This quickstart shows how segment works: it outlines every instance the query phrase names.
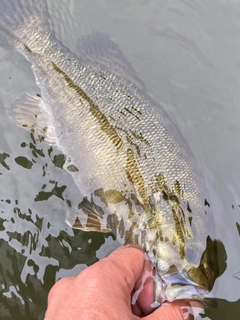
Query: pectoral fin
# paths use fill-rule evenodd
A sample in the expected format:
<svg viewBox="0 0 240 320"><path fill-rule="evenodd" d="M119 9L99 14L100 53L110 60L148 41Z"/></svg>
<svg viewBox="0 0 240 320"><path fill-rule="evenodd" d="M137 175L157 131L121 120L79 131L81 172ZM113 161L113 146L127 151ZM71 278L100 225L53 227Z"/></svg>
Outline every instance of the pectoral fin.
<svg viewBox="0 0 240 320"><path fill-rule="evenodd" d="M86 198L84 198L82 202L79 205L77 210L70 209L67 215L67 217L66 221L72 228L79 229L86 231L94 231L108 233L113 231L107 226L106 219L104 216L105 213L101 207L97 205L92 201L90 201Z"/></svg>
<svg viewBox="0 0 240 320"><path fill-rule="evenodd" d="M23 94L23 95L19 97L11 107L9 111L9 115L12 120L19 126L33 133L36 138L40 141L46 141L50 145L56 145L56 136L55 131L51 123L49 115L47 112L47 108L44 104L43 100L40 97L27 94Z"/></svg>

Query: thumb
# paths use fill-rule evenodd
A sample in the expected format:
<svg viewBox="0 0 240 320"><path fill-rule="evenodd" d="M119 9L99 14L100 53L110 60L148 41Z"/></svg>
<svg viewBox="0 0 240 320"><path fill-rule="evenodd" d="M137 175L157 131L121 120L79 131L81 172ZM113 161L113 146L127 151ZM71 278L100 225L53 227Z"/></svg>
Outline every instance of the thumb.
<svg viewBox="0 0 240 320"><path fill-rule="evenodd" d="M135 244L124 246L112 252L107 258L103 259L96 264L91 267L96 268L101 272L107 273L108 278L114 280L114 284L118 285L119 291L124 291L124 294L131 293L135 285L141 277L144 269L145 263L144 254L142 250L139 246Z"/></svg>
<svg viewBox="0 0 240 320"><path fill-rule="evenodd" d="M112 301L116 298L117 301L121 301L123 307L123 303L126 308L131 308L133 313L136 315L149 314L153 309L151 306L154 300L153 272L152 265L149 259L147 259L141 248L135 244L129 244L131 245L124 246L114 251L106 258L88 268L88 275L90 275L95 287L104 287L108 286L108 290L107 293ZM131 296L134 292L135 296L131 306ZM85 276L85 280L89 282L90 280Z"/></svg>
<svg viewBox="0 0 240 320"><path fill-rule="evenodd" d="M126 315L126 318L131 319L132 315L131 308L131 293L136 281L141 275L144 264L144 254L138 246L134 246L123 247L116 250L107 257L82 271L77 277L63 279L57 282L51 290L49 295L48 304L48 310L46 314L46 319L92 319L95 317L101 319L116 319L116 314L119 318L124 318L120 315Z"/></svg>

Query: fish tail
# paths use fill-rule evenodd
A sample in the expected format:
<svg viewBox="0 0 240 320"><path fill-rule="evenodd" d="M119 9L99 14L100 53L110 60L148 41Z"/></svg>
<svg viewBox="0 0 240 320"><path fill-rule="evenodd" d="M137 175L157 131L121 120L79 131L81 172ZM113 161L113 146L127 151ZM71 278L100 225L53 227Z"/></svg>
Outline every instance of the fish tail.
<svg viewBox="0 0 240 320"><path fill-rule="evenodd" d="M50 34L50 29L48 21L48 12L47 7L46 0L0 0L0 46L7 48L17 48L19 44L23 44L32 51L35 51L35 47L39 47L44 46L44 41L48 41ZM41 38L41 46L36 44Z"/></svg>

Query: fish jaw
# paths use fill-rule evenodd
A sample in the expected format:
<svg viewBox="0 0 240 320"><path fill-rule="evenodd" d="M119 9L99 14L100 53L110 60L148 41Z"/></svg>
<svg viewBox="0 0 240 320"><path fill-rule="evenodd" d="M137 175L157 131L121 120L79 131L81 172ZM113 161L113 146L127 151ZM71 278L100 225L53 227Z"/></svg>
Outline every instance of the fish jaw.
<svg viewBox="0 0 240 320"><path fill-rule="evenodd" d="M201 302L206 307L211 307L216 308L217 304L216 300L212 295L211 291L214 285L216 278L220 276L225 269L226 265L224 264L224 270L219 269L218 252L219 248L225 249L220 240L213 240L208 236L206 240L206 246L201 258L199 265L196 267L193 265L188 265L184 263L180 269L173 265L163 271L160 261L156 261L153 263L156 269L154 294L155 300L155 306L158 302L159 305L167 301L171 302L177 300L192 300Z"/></svg>
<svg viewBox="0 0 240 320"><path fill-rule="evenodd" d="M154 281L154 296L155 300L152 307L157 307L161 305L165 302L172 302L178 300L192 300L200 302L206 307L211 307L216 308L216 299L213 298L212 294L208 290L192 280L186 272L178 273L177 272L172 274L167 274L164 276L160 277L156 274Z"/></svg>

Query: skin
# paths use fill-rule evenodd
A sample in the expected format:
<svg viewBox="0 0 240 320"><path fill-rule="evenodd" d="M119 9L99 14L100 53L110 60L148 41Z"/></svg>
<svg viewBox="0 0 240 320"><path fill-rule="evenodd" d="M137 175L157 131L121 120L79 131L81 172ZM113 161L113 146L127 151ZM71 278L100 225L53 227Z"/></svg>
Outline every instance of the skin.
<svg viewBox="0 0 240 320"><path fill-rule="evenodd" d="M171 320L194 319L193 313L202 311L202 307L199 303L195 302L180 301L171 303L165 303L154 311L151 306L153 299L153 281L152 276L153 272L150 261L146 257L138 245L129 245L118 249L113 252L106 258L98 262L81 272L77 277L65 278L58 281L52 288L49 294L48 301L48 307L44 320L67 320L65 319L78 320L82 319L87 320L103 320L126 319L135 320L139 319L154 320ZM136 303L132 305L132 294L142 286Z"/></svg>

